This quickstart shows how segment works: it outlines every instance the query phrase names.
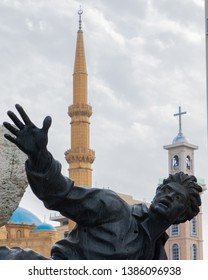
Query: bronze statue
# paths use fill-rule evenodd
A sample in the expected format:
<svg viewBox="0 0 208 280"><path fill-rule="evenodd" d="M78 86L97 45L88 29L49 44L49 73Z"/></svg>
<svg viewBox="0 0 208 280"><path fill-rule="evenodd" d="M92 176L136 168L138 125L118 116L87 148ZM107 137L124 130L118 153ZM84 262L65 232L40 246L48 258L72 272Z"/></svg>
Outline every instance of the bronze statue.
<svg viewBox="0 0 208 280"><path fill-rule="evenodd" d="M4 121L4 125L15 137L5 134L6 138L13 143L28 156L25 166L29 183L34 193L44 204L46 208L58 211L64 216L76 222L77 224L74 230L70 232L67 238L59 241L52 247L51 254L51 259L58 260L79 260L83 259L96 260L113 260L117 259L138 260L167 259L167 257L164 249L164 245L168 237L165 231L172 224L184 222L191 219L198 214L201 203L200 193L202 189L196 182L196 178L180 172L170 176L157 188L155 196L149 208L144 204L129 205L114 192L107 189L76 187L71 179L64 177L61 173L61 164L54 159L47 149L48 138L47 134L51 123L51 117L45 117L42 129L37 128L31 121L23 109L19 104L15 106L23 121L23 123L13 112L9 111L8 115L16 126L14 126ZM29 249L28 249L0 247L0 259L48 259Z"/></svg>

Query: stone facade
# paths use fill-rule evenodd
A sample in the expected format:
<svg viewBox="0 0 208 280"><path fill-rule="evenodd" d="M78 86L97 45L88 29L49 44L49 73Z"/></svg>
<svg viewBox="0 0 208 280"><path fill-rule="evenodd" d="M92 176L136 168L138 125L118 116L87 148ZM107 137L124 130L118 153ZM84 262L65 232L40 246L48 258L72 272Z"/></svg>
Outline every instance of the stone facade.
<svg viewBox="0 0 208 280"><path fill-rule="evenodd" d="M8 133L4 127L0 125L0 149L1 153L0 168L0 227L6 224L10 217L14 211L18 206L28 184L25 171L25 167L24 162L25 164L26 157L15 145L6 139L3 134Z"/></svg>
<svg viewBox="0 0 208 280"><path fill-rule="evenodd" d="M37 225L33 224L34 225L29 225L25 223L19 224L15 224L12 223L8 224L4 227L0 228L0 246L17 247L24 248L22 249L29 248L35 251L36 251L46 257L50 257L50 254L51 248L56 241L60 240L61 236L59 232L55 230L35 230L35 229Z"/></svg>

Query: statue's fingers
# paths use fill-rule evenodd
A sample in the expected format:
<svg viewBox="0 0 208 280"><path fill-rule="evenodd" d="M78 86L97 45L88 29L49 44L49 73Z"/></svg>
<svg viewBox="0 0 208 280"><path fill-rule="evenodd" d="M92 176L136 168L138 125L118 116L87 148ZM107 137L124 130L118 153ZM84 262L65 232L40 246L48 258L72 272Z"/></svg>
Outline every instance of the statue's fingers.
<svg viewBox="0 0 208 280"><path fill-rule="evenodd" d="M28 125L32 123L30 119L24 110L23 107L18 104L15 105L15 106L17 110L22 118L25 124Z"/></svg>
<svg viewBox="0 0 208 280"><path fill-rule="evenodd" d="M8 115L17 127L21 130L24 128L24 125L12 111L8 111L7 113Z"/></svg>
<svg viewBox="0 0 208 280"><path fill-rule="evenodd" d="M48 116L44 119L43 124L42 130L43 130L47 133L50 127L52 122L52 118L49 116Z"/></svg>
<svg viewBox="0 0 208 280"><path fill-rule="evenodd" d="M19 136L20 135L20 131L13 126L9 123L8 122L4 122L3 124L5 128L6 128L12 133L16 136Z"/></svg>
<svg viewBox="0 0 208 280"><path fill-rule="evenodd" d="M4 134L4 137L11 142L15 144L17 144L16 138L15 138L8 134Z"/></svg>

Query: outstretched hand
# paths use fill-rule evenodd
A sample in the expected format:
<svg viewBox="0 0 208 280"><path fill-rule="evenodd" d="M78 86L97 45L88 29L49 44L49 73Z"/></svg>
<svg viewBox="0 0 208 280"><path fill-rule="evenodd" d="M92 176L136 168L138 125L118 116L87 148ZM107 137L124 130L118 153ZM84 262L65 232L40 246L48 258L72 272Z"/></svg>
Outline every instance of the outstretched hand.
<svg viewBox="0 0 208 280"><path fill-rule="evenodd" d="M16 126L16 127L7 122L2 123L13 135L13 136L6 134L4 135L6 139L7 139L13 143L21 150L31 158L35 157L40 151L42 151L46 150L47 145L48 141L48 131L51 125L52 120L50 116L48 116L44 119L43 123L43 127L41 129L36 127L25 112L23 108L18 104L15 106L21 117L23 121L23 123L12 111L8 111L7 113L10 118Z"/></svg>

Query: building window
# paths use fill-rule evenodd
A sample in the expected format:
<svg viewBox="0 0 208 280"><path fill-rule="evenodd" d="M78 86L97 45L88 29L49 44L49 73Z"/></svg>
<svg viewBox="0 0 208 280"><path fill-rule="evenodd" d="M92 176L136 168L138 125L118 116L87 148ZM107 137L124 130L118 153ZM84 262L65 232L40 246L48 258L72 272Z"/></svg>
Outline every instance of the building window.
<svg viewBox="0 0 208 280"><path fill-rule="evenodd" d="M18 239L22 237L22 234L20 230L19 229L16 233L16 238Z"/></svg>
<svg viewBox="0 0 208 280"><path fill-rule="evenodd" d="M193 244L191 248L191 252L192 260L197 260L198 256L196 255L198 255L198 251L197 246L196 244Z"/></svg>
<svg viewBox="0 0 208 280"><path fill-rule="evenodd" d="M179 168L179 158L176 154L173 158L173 169L175 170Z"/></svg>
<svg viewBox="0 0 208 280"><path fill-rule="evenodd" d="M191 235L194 236L198 236L198 223L197 216L196 216L191 220L190 224L191 228Z"/></svg>
<svg viewBox="0 0 208 280"><path fill-rule="evenodd" d="M180 227L179 224L173 224L172 226L171 224L170 231L170 236L178 236L179 234Z"/></svg>
<svg viewBox="0 0 208 280"><path fill-rule="evenodd" d="M68 220L63 221L63 224L61 225L68 225L69 221L68 223Z"/></svg>
<svg viewBox="0 0 208 280"><path fill-rule="evenodd" d="M190 156L187 156L186 159L186 169L190 170L191 168L191 161Z"/></svg>
<svg viewBox="0 0 208 280"><path fill-rule="evenodd" d="M179 245L177 244L173 244L172 247L172 251L171 249L172 253L171 256L172 254L172 260L180 260L180 254Z"/></svg>

